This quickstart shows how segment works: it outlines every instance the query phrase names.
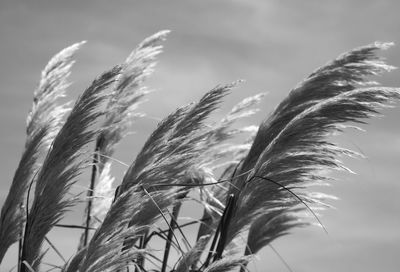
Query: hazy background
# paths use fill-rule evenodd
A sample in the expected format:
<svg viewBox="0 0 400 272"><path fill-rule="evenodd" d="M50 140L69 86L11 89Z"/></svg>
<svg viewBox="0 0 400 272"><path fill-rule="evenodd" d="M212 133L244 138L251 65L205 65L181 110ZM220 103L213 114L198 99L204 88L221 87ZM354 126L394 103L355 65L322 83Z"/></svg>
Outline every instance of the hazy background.
<svg viewBox="0 0 400 272"><path fill-rule="evenodd" d="M124 59L141 40L159 30L168 29L173 30L165 44L165 51L160 57L156 71L148 83L149 87L157 90L141 109L151 117L135 125L136 134L124 142L117 158L129 163L157 123L156 119L163 117L177 107L197 99L206 91L218 84L231 82L237 79L247 79L227 100L224 108L228 108L242 98L263 91L270 92L261 105L262 111L254 118L248 120L248 124L260 122L295 85L316 68L345 51L378 40L400 43L399 1L345 1L133 1L79 0L59 1L34 1L0 0L0 170L2 177L0 184L0 204L4 201L25 140L24 129L26 115L31 105L33 91L37 84L41 70L52 55L72 43L83 40L89 41L78 53L71 79L74 83L69 94L74 98L99 73ZM368 155L368 160L347 160L347 165L359 175L336 174L340 181L324 191L339 196L341 200L333 203L338 209L325 212L321 219L328 230L329 236L317 227L294 231L292 235L277 240L273 245L294 271L398 271L400 264L400 192L399 173L400 145L399 108L385 111L386 117L371 121L366 133L350 132L337 139L344 145ZM249 267L254 271L288 271L269 247L261 252L259 261ZM77 231L56 230L51 237L67 258L76 248ZM400 66L400 45L382 53L391 65ZM396 70L378 80L385 85L400 86L400 71ZM16 261L15 251L11 251L0 271L8 271ZM80 221L80 214L73 214L71 220ZM60 262L55 256L53 262Z"/></svg>

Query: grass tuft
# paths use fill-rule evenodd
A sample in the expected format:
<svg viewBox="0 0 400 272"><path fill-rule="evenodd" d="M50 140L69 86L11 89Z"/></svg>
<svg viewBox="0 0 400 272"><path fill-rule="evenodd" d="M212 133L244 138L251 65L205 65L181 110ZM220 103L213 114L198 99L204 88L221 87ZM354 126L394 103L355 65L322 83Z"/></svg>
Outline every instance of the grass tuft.
<svg viewBox="0 0 400 272"><path fill-rule="evenodd" d="M329 183L332 179L326 175L329 170L351 171L339 160L340 156L360 156L355 152L338 146L331 142L332 135L344 132L346 127L363 123L400 99L400 88L383 87L368 78L394 69L377 56L377 51L389 48L392 43L376 43L358 48L342 55L316 70L296 86L268 117L258 126L243 126L239 122L259 111L257 107L265 93L246 98L237 104L219 121L212 121L212 115L240 81L217 86L204 94L198 101L177 109L161 121L145 142L119 183L112 175L114 153L120 141L130 132L134 119L145 115L137 110L149 92L144 82L152 73L168 31L160 31L141 42L122 64L118 65L96 78L78 99L70 111L58 100L65 95L74 54L83 43L74 44L53 57L43 71L27 121L27 137L24 151L11 185L9 194L1 210L0 225L0 262L10 246L19 240L18 267L19 272L44 271L44 264L62 272L143 271L208 272L245 271L247 265L262 248L269 246L275 251L271 244L276 239L290 233L293 228L309 226L315 220L323 227L318 212L330 206L326 202L335 197L314 191L314 186ZM82 178L83 171L92 169L85 201L84 222L80 225L62 224L61 219L78 201L77 197L71 197L71 187ZM81 237L77 252L72 256L66 257L47 236L54 227L70 228L80 232ZM201 218L182 218L179 213L190 203L196 203L204 210ZM45 241L65 264L61 265L44 262L47 250L41 250ZM197 236L188 235L189 226L196 226Z"/></svg>

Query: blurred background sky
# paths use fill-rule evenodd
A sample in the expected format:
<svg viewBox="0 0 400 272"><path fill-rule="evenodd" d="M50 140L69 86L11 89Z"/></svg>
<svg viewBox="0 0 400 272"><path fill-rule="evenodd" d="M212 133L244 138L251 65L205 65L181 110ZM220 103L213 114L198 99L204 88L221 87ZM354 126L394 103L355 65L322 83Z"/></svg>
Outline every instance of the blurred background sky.
<svg viewBox="0 0 400 272"><path fill-rule="evenodd" d="M248 124L259 123L295 85L315 69L345 51L376 41L391 41L400 44L399 1L346 0L324 1L208 0L164 1L104 0L34 1L0 0L0 171L3 175L0 184L0 204L4 201L25 140L25 120L40 73L50 57L64 47L82 40L89 41L78 53L71 79L74 83L70 89L69 95L74 98L102 71L122 61L141 40L159 30L172 29L155 72L147 85L156 91L141 108L149 117L137 123L134 128L135 134L124 141L116 157L128 163L132 160L145 139L156 126L157 121L179 106L198 99L203 93L216 85L240 79L247 80L226 101L223 107L227 109L242 98L260 92L269 92L256 117L247 120ZM385 110L385 117L373 120L365 127L366 133L350 131L336 140L343 145L364 153L369 159L346 160L347 164L357 175L334 173L340 181L323 191L337 196L342 199L333 203L337 209L324 212L321 219L328 231L328 236L318 227L297 230L272 244L294 271L400 271L400 185L399 178L400 144L400 108ZM288 271L270 247L259 254L259 260L250 266L252 271ZM77 231L56 230L52 234L53 240L67 257L72 254L76 246ZM400 71L396 70L378 79L384 86L400 86ZM391 65L400 66L400 45L382 53ZM1 271L9 271L16 258L13 249L8 255ZM80 221L80 213L70 218ZM222 115L222 110L214 115Z"/></svg>

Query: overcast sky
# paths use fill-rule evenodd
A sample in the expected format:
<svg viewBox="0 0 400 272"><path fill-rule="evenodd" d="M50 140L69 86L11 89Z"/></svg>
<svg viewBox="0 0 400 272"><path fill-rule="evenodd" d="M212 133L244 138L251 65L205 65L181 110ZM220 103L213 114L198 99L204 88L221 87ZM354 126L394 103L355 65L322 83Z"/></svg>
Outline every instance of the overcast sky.
<svg viewBox="0 0 400 272"><path fill-rule="evenodd" d="M2 179L0 183L0 204L4 200L24 145L24 124L41 70L52 55L68 45L83 40L89 41L79 52L73 71L70 96L75 97L96 75L124 59L141 40L159 30L166 29L172 30L154 75L148 82L149 87L156 90L142 109L150 117L134 126L136 134L124 142L118 158L128 163L133 159L137 150L155 126L155 120L164 116L177 107L197 99L206 91L218 84L228 83L238 79L247 80L226 101L226 108L244 97L263 91L270 93L261 105L262 111L248 124L260 122L295 85L316 68L349 49L376 41L392 41L399 44L382 54L391 65L400 66L400 34L399 1L342 0L338 1L269 1L265 0L229 1L190 1L78 0L60 1L56 0L38 1L0 0L0 7L0 154ZM324 191L336 195L342 199L333 203L338 209L324 212L321 219L328 230L329 236L317 227L294 231L292 235L276 240L274 247L295 272L308 271L398 271L400 246L400 185L399 178L400 145L399 108L385 111L385 117L371 121L366 133L350 132L338 139L342 144L366 154L367 160L345 160L358 175L336 174L340 181ZM288 271L271 249L267 247L260 255L260 260L251 265L252 271ZM75 248L76 231L56 231L52 236L67 257ZM396 70L378 80L384 85L400 87L400 71ZM8 271L16 259L10 251L2 271Z"/></svg>

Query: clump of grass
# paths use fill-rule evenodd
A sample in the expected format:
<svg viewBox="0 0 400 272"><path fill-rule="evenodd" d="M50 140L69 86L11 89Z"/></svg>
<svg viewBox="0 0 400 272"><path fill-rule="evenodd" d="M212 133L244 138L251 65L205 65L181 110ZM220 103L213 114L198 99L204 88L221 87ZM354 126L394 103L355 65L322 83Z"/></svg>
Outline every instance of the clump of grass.
<svg viewBox="0 0 400 272"><path fill-rule="evenodd" d="M42 246L52 228L65 225L59 224L66 212L78 202L78 197L68 197L71 186L79 180L83 171L91 167L92 173L85 201L86 209L82 226L66 226L83 229L77 252L61 265L52 268L67 272L126 271L208 271L232 271L239 268L244 272L247 264L258 251L294 228L308 225L315 220L322 225L315 211L330 206L324 202L332 196L310 191L309 187L330 182L323 171L335 169L349 171L337 158L342 155L357 156L356 152L342 148L329 141L331 134L342 132L349 123L361 123L400 98L400 89L383 87L367 78L394 69L376 56L377 51L391 47L390 43L376 43L355 49L318 69L297 86L260 125L237 128L236 121L258 112L256 107L265 93L249 97L240 102L219 122L210 122L209 118L240 81L215 87L209 91L197 102L179 108L160 122L129 166L119 185L115 186L111 172L114 152L119 142L129 131L133 120L144 115L136 110L149 91L144 85L145 80L152 72L168 31L161 31L146 39L134 50L124 62L101 75L84 91L67 116L66 105L56 103L57 99L64 95L73 55L82 43L76 44L62 51L51 60L44 70L27 123L27 141L8 196L2 208L0 226L0 261L12 243L19 241L18 270L22 272L44 269ZM190 202L200 203L203 209L203 217L185 221L180 216L181 208ZM154 249L155 236L164 242L162 253ZM189 225L198 225L197 236L185 230ZM238 135L245 135L246 140L241 143L234 141Z"/></svg>
<svg viewBox="0 0 400 272"><path fill-rule="evenodd" d="M9 193L4 203L1 211L0 226L0 263L3 258L8 248L20 238L23 228L22 226L25 221L25 211L24 211L26 192L30 183L39 167L40 157L47 152L54 138L58 132L63 122L62 118L68 112L67 104L60 104L56 101L61 97L65 96L65 92L69 84L67 80L74 62L73 57L74 53L79 49L84 42L81 42L66 48L57 54L51 59L42 72L40 83L34 93L33 104L28 116L26 130L27 136L23 153L12 182Z"/></svg>

